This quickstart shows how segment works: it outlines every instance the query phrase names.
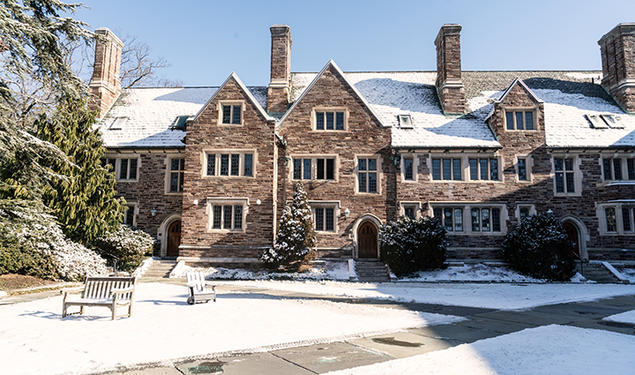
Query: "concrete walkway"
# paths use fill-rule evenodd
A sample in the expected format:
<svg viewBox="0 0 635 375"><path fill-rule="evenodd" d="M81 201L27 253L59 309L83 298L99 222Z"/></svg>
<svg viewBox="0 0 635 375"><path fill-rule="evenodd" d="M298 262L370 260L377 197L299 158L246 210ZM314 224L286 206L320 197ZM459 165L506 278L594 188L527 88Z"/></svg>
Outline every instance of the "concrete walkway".
<svg viewBox="0 0 635 375"><path fill-rule="evenodd" d="M635 309L635 295L610 298L592 302L571 303L542 306L523 311L508 311L417 303L401 303L390 301L367 300L309 295L299 295L295 293L257 289L252 291L285 298L316 298L349 303L359 303L384 307L462 316L467 317L466 321L450 324L411 329L393 333L325 344L319 344L289 348L260 353L244 354L217 358L213 357L174 363L170 366L109 373L110 375L201 374L274 374L278 375L305 374L317 374L381 362L397 358L403 358L502 335L521 330L551 324L570 325L580 327L607 330L625 334L635 335L635 327L631 325L606 322L600 320L607 316ZM246 292L247 288L235 287L234 289Z"/></svg>

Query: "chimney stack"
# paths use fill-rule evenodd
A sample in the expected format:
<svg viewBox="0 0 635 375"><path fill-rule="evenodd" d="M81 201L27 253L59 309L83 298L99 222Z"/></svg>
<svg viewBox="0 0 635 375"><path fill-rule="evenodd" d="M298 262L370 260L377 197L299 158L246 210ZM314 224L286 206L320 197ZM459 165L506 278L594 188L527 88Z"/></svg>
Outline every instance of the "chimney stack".
<svg viewBox="0 0 635 375"><path fill-rule="evenodd" d="M106 28L101 28L94 31L97 36L95 43L95 54L93 74L89 83L90 92L93 97L89 107L98 112L98 117L102 117L112 105L119 95L121 91L120 73L121 57L123 47L123 43L116 35Z"/></svg>
<svg viewBox="0 0 635 375"><path fill-rule="evenodd" d="M268 88L267 112L280 113L286 112L290 99L290 60L292 40L289 26L285 25L274 25L270 27L271 37L271 69L270 82Z"/></svg>
<svg viewBox="0 0 635 375"><path fill-rule="evenodd" d="M437 56L437 71L436 86L438 94L444 113L449 114L463 114L466 107L466 102L461 74L460 33L462 26L457 24L445 24L441 28L435 40Z"/></svg>
<svg viewBox="0 0 635 375"><path fill-rule="evenodd" d="M635 23L621 23L606 34L598 41L601 49L602 65L603 74L602 85L613 97L621 106L624 110L631 113L635 112Z"/></svg>

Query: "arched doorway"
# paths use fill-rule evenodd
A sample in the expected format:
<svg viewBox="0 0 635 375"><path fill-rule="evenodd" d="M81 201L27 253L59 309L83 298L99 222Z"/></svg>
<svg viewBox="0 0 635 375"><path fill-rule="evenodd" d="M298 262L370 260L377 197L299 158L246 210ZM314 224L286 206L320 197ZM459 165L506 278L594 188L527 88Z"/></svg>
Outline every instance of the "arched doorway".
<svg viewBox="0 0 635 375"><path fill-rule="evenodd" d="M562 224L564 229L567 234L569 241L573 242L574 251L576 252L577 256L580 256L580 239L579 232L576 226L576 225L569 221L567 221Z"/></svg>
<svg viewBox="0 0 635 375"><path fill-rule="evenodd" d="M169 225L167 231L167 240L166 257L177 257L179 254L179 248L181 236L181 220L173 220Z"/></svg>
<svg viewBox="0 0 635 375"><path fill-rule="evenodd" d="M358 258L378 258L378 228L372 221L368 220L362 223L359 227L357 236L358 248Z"/></svg>

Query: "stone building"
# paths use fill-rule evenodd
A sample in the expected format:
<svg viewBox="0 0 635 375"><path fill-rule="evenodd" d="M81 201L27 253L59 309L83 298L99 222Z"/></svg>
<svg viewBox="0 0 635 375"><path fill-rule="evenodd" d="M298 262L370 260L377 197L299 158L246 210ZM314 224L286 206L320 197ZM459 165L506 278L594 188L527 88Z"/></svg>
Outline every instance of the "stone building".
<svg viewBox="0 0 635 375"><path fill-rule="evenodd" d="M140 88L121 90L118 76L122 42L108 29L97 30L104 38L97 43L95 69L90 84L101 119L99 125L108 149L107 162L114 166L118 189L130 204L125 221L152 234L160 240L159 256L206 262L256 262L260 253L274 241L278 217L296 182L304 183L313 212L319 255L324 258L378 258L378 226L401 215L413 217L424 215L439 216L448 231L451 259L493 259L508 228L525 216L550 210L560 217L581 259L635 260L635 23L621 23L599 40L603 71L462 71L461 66L461 25L443 25L434 42L437 54L437 71L345 72L331 59L316 73L291 73L291 31L287 25L271 26L271 73L268 87L247 86L233 73L218 87Z"/></svg>

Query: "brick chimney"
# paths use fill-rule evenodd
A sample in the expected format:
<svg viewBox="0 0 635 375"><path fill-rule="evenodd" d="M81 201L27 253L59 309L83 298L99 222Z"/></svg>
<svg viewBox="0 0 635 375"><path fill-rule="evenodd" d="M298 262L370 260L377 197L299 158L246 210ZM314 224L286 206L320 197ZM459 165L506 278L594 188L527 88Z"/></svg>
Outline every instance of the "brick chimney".
<svg viewBox="0 0 635 375"><path fill-rule="evenodd" d="M602 85L613 97L621 106L624 110L631 113L635 112L635 23L620 23L601 38L598 42L601 48L602 66L603 74Z"/></svg>
<svg viewBox="0 0 635 375"><path fill-rule="evenodd" d="M466 106L466 102L461 74L460 33L462 26L457 24L445 24L441 28L435 40L437 56L437 71L436 86L438 94L444 113L449 114L460 114L464 113Z"/></svg>
<svg viewBox="0 0 635 375"><path fill-rule="evenodd" d="M94 31L97 36L95 43L95 54L93 74L89 83L90 92L93 97L90 105L91 109L98 111L98 117L102 117L105 113L112 105L119 95L121 91L120 72L121 58L123 43L116 35L106 28L101 28Z"/></svg>
<svg viewBox="0 0 635 375"><path fill-rule="evenodd" d="M290 60L292 40L289 26L285 25L274 25L270 27L271 37L271 69L270 82L268 88L267 112L281 113L286 112L289 104L290 84Z"/></svg>

